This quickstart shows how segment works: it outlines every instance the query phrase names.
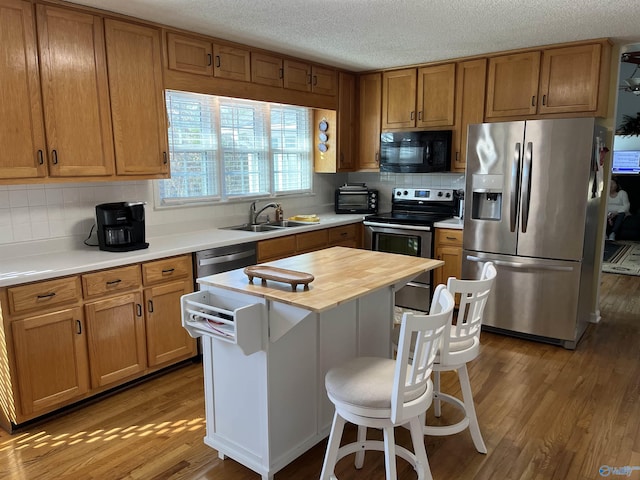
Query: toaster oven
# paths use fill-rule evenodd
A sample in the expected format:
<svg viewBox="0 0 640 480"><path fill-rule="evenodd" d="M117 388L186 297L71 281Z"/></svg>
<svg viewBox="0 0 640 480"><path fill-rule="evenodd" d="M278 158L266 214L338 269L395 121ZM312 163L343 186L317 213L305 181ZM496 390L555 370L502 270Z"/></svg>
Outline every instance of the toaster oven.
<svg viewBox="0 0 640 480"><path fill-rule="evenodd" d="M335 190L335 214L359 213L368 214L377 213L378 209L378 202L379 196L377 190L368 188L363 184L347 184Z"/></svg>

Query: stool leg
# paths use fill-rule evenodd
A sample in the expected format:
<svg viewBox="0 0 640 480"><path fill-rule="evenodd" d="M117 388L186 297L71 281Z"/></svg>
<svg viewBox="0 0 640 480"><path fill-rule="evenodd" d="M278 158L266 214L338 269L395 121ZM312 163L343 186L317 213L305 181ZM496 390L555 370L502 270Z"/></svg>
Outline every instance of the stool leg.
<svg viewBox="0 0 640 480"><path fill-rule="evenodd" d="M388 426L383 429L384 435L385 461L386 476L386 480L397 480L396 465L396 455L394 431L394 426Z"/></svg>
<svg viewBox="0 0 640 480"><path fill-rule="evenodd" d="M335 477L334 471L337 460L338 452L343 431L345 423L345 421L336 411L334 417L332 426L327 446L327 449L320 478L320 480L330 480Z"/></svg>
<svg viewBox="0 0 640 480"><path fill-rule="evenodd" d="M483 440L480 430L475 409L471 388L469 376L466 364L458 369L458 374L464 401L466 414L469 419L469 429L475 446L478 452L485 454L487 453L487 449Z"/></svg>
<svg viewBox="0 0 640 480"><path fill-rule="evenodd" d="M434 375L433 379L434 393L433 401L434 409L434 414L437 418L441 416L441 401L438 395L440 392L440 371L433 371L433 375Z"/></svg>
<svg viewBox="0 0 640 480"><path fill-rule="evenodd" d="M357 438L357 442L362 448L355 454L355 462L354 464L356 469L360 469L363 467L365 455L364 443L366 442L367 429L365 426L359 425L358 428Z"/></svg>
<svg viewBox="0 0 640 480"><path fill-rule="evenodd" d="M423 429L424 421L415 417L410 420L410 430L413 447L416 458L416 470L419 480L433 480L431 474L424 442L424 436Z"/></svg>

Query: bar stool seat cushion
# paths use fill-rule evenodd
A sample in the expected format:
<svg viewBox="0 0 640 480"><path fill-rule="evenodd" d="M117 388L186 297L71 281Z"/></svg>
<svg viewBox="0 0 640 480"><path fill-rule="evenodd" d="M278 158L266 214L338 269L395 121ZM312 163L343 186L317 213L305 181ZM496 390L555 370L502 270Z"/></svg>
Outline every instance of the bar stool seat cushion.
<svg viewBox="0 0 640 480"><path fill-rule="evenodd" d="M338 367L331 369L325 377L325 384L327 392L337 400L341 402L362 408L383 409L390 409L394 382L396 360L374 357L357 357ZM406 391L405 401L410 401L418 398L425 392L426 386Z"/></svg>

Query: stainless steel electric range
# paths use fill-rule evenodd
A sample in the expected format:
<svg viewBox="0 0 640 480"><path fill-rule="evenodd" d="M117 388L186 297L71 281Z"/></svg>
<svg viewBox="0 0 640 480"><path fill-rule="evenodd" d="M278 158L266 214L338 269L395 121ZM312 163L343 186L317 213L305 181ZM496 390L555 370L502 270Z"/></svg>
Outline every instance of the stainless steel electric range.
<svg viewBox="0 0 640 480"><path fill-rule="evenodd" d="M410 255L427 258L433 258L433 223L453 217L457 212L457 196L456 191L449 189L419 188L394 188L392 194L392 208L390 212L371 215L364 218L365 234L365 247L371 250ZM396 305L420 311L428 311L431 299L432 272L428 272L421 275L396 292Z"/></svg>

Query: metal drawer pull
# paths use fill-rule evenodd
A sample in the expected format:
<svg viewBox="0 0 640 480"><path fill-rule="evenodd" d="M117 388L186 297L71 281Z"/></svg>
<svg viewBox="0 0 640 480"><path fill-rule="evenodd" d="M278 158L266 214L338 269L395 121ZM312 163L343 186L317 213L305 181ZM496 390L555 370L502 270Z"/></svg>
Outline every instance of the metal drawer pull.
<svg viewBox="0 0 640 480"><path fill-rule="evenodd" d="M140 304L136 304L137 316L140 317L142 316L142 305Z"/></svg>
<svg viewBox="0 0 640 480"><path fill-rule="evenodd" d="M107 281L106 284L108 285L112 285L117 284L121 282L121 279L117 279L115 280Z"/></svg>
<svg viewBox="0 0 640 480"><path fill-rule="evenodd" d="M77 328L77 334L82 334L82 326L80 320L76 320Z"/></svg>
<svg viewBox="0 0 640 480"><path fill-rule="evenodd" d="M148 311L151 313L153 313L154 309L153 307L153 303L152 300L148 300Z"/></svg>
<svg viewBox="0 0 640 480"><path fill-rule="evenodd" d="M165 274L170 274L174 272L175 270L175 268L171 268L169 269L163 269L162 272L163 276Z"/></svg>
<svg viewBox="0 0 640 480"><path fill-rule="evenodd" d="M58 159L57 150L53 149L55 150L52 150L52 156L53 160L52 161L54 165L57 164L58 164Z"/></svg>
<svg viewBox="0 0 640 480"><path fill-rule="evenodd" d="M216 65L214 65L218 68L222 67L221 66L221 57L218 55L216 55Z"/></svg>
<svg viewBox="0 0 640 480"><path fill-rule="evenodd" d="M210 54L207 54L207 62L208 60L207 66L211 66L212 64L212 54L208 53Z"/></svg>
<svg viewBox="0 0 640 480"><path fill-rule="evenodd" d="M37 154L38 158L38 163L39 165L43 165L44 163L43 151L42 150L38 150Z"/></svg>
<svg viewBox="0 0 640 480"><path fill-rule="evenodd" d="M445 238L448 240L457 240L457 237L453 237L447 236Z"/></svg>
<svg viewBox="0 0 640 480"><path fill-rule="evenodd" d="M54 292L50 292L52 293L37 295L37 298L40 299L51 298L55 296L57 294Z"/></svg>

